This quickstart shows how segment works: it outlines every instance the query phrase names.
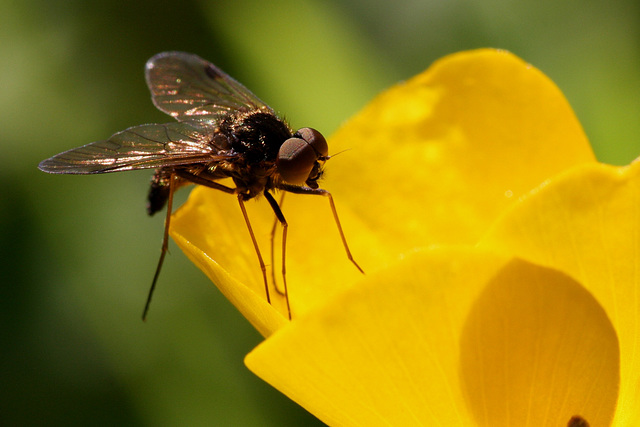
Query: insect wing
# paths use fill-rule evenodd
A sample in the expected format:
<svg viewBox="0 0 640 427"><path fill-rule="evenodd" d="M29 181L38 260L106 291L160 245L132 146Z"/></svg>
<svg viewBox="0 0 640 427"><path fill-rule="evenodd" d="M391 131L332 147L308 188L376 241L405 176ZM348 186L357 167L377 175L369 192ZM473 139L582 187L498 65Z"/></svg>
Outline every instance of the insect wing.
<svg viewBox="0 0 640 427"><path fill-rule="evenodd" d="M260 109L273 113L271 109L248 89L211 63L195 55L182 52L165 52L154 56L146 63L146 80L151 93L154 104L157 108L179 120L215 121L219 117L233 111Z"/></svg>
<svg viewBox="0 0 640 427"><path fill-rule="evenodd" d="M38 168L45 172L67 174L91 174L183 165L221 160L231 157L209 143L212 132L198 123L181 122L166 124L151 124L132 127L115 134L107 140L99 141L63 152L41 162Z"/></svg>

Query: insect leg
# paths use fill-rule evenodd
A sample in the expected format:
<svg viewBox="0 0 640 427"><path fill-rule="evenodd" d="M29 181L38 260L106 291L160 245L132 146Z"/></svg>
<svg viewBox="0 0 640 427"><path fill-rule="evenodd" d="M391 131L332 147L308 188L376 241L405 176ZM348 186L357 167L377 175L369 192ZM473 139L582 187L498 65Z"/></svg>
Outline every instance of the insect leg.
<svg viewBox="0 0 640 427"><path fill-rule="evenodd" d="M176 175L182 178L195 184L201 185L228 193L229 194L236 194L236 189L231 188L195 174L190 172L178 169L175 172Z"/></svg>
<svg viewBox="0 0 640 427"><path fill-rule="evenodd" d="M263 277L265 288L265 293L267 301L270 305L271 302L265 265L246 210L244 203L244 195L237 192L237 189L231 188L209 179L205 176L201 176L190 172L177 169L176 173L179 177L196 184L219 190L231 194L237 194L238 199L242 213L258 258Z"/></svg>
<svg viewBox="0 0 640 427"><path fill-rule="evenodd" d="M324 191L324 195L329 198L329 200L334 219L337 227L345 250L348 258L362 274L365 274L363 270L358 264L353 257L350 250L338 216L334 201L332 195L328 191Z"/></svg>
<svg viewBox="0 0 640 427"><path fill-rule="evenodd" d="M237 196L242 213L246 224L258 258L264 281L266 298L268 303L271 304L270 296L267 278L266 272L266 268L256 239L245 207L243 198L243 194L239 193Z"/></svg>
<svg viewBox="0 0 640 427"><path fill-rule="evenodd" d="M297 186L283 183L278 186L279 189L296 194L310 194L328 197L333 216L341 238L347 257L361 273L365 274L363 270L358 264L353 257L350 250L344 233L339 219L333 198L330 192L321 188L316 189L304 186Z"/></svg>
<svg viewBox="0 0 640 427"><path fill-rule="evenodd" d="M276 215L271 231L270 235L271 265L275 267L275 257L274 250L275 240L275 236L277 225L281 222ZM278 204L281 210L286 192L282 192L280 200ZM275 286L276 283L275 270L276 269L272 268L272 280ZM286 294L276 286L276 291L282 295Z"/></svg>
<svg viewBox="0 0 640 427"><path fill-rule="evenodd" d="M286 239L288 227L288 224L277 202L269 192L265 189L263 193L265 197L271 206L275 214L277 219L283 225L282 250L282 271L284 295L286 301L289 321L292 318L286 279ZM272 254L273 252L273 233L272 235ZM275 223L272 231L275 231ZM274 287L275 285L275 279L274 281Z"/></svg>
<svg viewBox="0 0 640 427"><path fill-rule="evenodd" d="M176 177L172 172L169 178L169 190L167 202L167 212L165 220L165 223L161 253L153 279L143 311L142 320L145 321L149 308L152 297L163 263L166 254L168 249L169 228L172 209L173 195L176 187L175 182Z"/></svg>

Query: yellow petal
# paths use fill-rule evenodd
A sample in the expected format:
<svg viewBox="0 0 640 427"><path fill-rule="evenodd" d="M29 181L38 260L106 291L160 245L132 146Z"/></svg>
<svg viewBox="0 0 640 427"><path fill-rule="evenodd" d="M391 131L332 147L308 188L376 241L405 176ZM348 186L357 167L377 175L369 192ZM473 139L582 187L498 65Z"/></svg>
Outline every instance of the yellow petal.
<svg viewBox="0 0 640 427"><path fill-rule="evenodd" d="M331 302L277 332L248 355L245 362L252 371L330 425L490 425L565 425L572 416L580 415L595 425L604 425L612 417L618 381L618 353L615 333L602 309L585 289L564 274L527 263L469 250L439 250L413 254L395 267L373 275Z"/></svg>
<svg viewBox="0 0 640 427"><path fill-rule="evenodd" d="M603 309L585 289L571 278L556 271L531 265L521 261L516 261L505 266L489 283L473 306L465 324L461 341L461 373L467 399L480 426L565 426L573 416L580 416L593 426L608 426L612 419L618 395L619 377L619 352L616 334Z"/></svg>
<svg viewBox="0 0 640 427"><path fill-rule="evenodd" d="M519 196L559 171L572 165L594 160L582 131L565 99L554 84L540 72L509 53L492 50L480 50L453 55L440 60L424 73L383 93L344 126L330 141L331 153L351 149L327 162L327 179L321 184L333 192L346 237L356 259L369 274L394 262L402 253L435 243L473 243L503 209ZM172 236L223 291L265 336L287 316L286 304L271 282L270 287L275 312L253 297L266 298L263 282L256 256L235 198L199 187L172 222ZM295 317L349 287L360 275L347 260L326 199L312 196L288 195L283 210L289 224L287 270L291 309ZM252 223L271 279L273 269L278 287L282 290L280 240L275 245L276 257L271 261L270 236L274 218L265 200L247 203ZM234 291L230 276L245 287Z"/></svg>
<svg viewBox="0 0 640 427"><path fill-rule="evenodd" d="M382 241L397 252L429 244L461 243L474 244L501 212L515 200L546 179L573 165L595 161L590 146L571 108L554 83L538 70L507 52L486 49L455 54L439 60L425 72L382 93L331 138L331 150L349 150L333 159L328 167L327 187L341 200L348 200L349 206Z"/></svg>
<svg viewBox="0 0 640 427"><path fill-rule="evenodd" d="M640 162L627 167L616 167L596 164L579 167L535 191L505 216L488 235L483 244L537 263L559 269L580 281L594 296L603 307L615 327L620 343L620 362L621 376L620 395L615 419L616 425L640 426L640 316Z"/></svg>
<svg viewBox="0 0 640 427"><path fill-rule="evenodd" d="M177 210L173 215L171 221L171 236L183 251L212 281L220 290L241 312L262 335L267 336L285 323L286 306L283 298L272 289L272 305L267 303L260 269L254 249L236 197L214 190L200 187L193 190L186 205ZM251 217L253 225L263 229L268 221L273 219L273 214L265 211L255 212L261 208L266 208L260 204L247 203L247 208Z"/></svg>
<svg viewBox="0 0 640 427"><path fill-rule="evenodd" d="M245 203L254 233L266 266L271 304L267 304L265 286L258 259L236 197L214 190L200 187L193 190L187 203L173 214L170 227L171 236L192 261L210 277L212 281L223 293L265 337L278 328L289 318L282 285L281 226L276 230L273 250L275 258L271 259L272 247L270 241L271 231L277 218L264 198ZM361 273L348 261L326 197L289 195L281 208L289 224L287 243L287 279L292 315L296 317L361 277ZM345 233L351 244L354 235L361 236L352 247L355 253L361 253L362 247L370 249L379 244L368 230L362 228L352 214L336 200ZM274 275L277 288L273 285Z"/></svg>

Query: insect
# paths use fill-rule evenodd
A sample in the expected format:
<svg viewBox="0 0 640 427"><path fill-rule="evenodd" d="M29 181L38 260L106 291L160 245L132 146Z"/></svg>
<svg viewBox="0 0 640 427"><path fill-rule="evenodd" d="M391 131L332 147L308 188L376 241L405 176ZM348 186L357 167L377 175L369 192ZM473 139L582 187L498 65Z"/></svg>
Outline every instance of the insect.
<svg viewBox="0 0 640 427"><path fill-rule="evenodd" d="M146 319L152 297L168 247L168 235L174 191L188 184L198 184L236 196L258 258L264 282L266 299L271 304L266 268L245 208L245 202L260 195L265 196L282 228L282 275L289 319L291 312L286 284L285 253L288 224L272 192L278 190L291 193L327 196L347 257L359 271L363 271L352 256L340 223L332 196L328 191L319 188L318 181L322 176L324 163L329 159L327 142L320 132L311 128L302 128L295 132L272 109L246 88L214 65L193 54L181 52L166 52L155 55L146 63L145 72L154 105L177 120L171 123L134 126L113 135L109 138L63 152L41 162L38 169L53 174L95 174L155 168L148 195L147 211L150 216L167 206L161 253L145 305L142 318ZM217 181L229 177L235 187L227 186Z"/></svg>

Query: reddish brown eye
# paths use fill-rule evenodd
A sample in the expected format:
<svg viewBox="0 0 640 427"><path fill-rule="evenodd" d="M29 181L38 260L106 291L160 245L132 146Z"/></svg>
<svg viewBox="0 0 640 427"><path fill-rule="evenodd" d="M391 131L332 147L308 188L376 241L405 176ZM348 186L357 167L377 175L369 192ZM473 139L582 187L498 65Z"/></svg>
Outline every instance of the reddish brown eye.
<svg viewBox="0 0 640 427"><path fill-rule="evenodd" d="M301 185L305 184L311 173L317 160L321 157L327 156L328 152L328 146L324 137L316 130L309 128L303 128L294 134L294 137L288 139L281 145L276 162L278 171L283 179L290 184Z"/></svg>
<svg viewBox="0 0 640 427"><path fill-rule="evenodd" d="M319 157L328 156L328 145L323 135L318 131L312 128L301 128L296 132L295 136L299 137L308 142L310 146L312 146L317 153Z"/></svg>
<svg viewBox="0 0 640 427"><path fill-rule="evenodd" d="M317 158L315 150L304 140L300 138L289 138L281 145L276 163L278 171L284 180L290 184L301 185L305 183L312 169Z"/></svg>

